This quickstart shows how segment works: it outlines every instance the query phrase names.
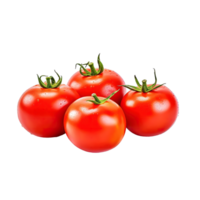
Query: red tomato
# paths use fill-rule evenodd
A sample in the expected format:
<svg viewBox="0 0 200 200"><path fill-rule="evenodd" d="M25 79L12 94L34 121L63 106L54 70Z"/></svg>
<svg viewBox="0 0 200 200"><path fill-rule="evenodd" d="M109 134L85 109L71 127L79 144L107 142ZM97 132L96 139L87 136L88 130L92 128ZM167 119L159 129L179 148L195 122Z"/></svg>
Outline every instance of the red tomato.
<svg viewBox="0 0 200 200"><path fill-rule="evenodd" d="M126 125L126 120L124 114L122 110L118 104L111 100L107 100L107 101L101 104L97 105L95 103L88 101L94 99L91 97L82 97L71 104L65 114L64 121L64 128L67 135L71 142L76 146L81 149L85 151L92 152L101 152L109 150L113 148L119 144L123 137L125 133ZM101 101L105 98L99 96L99 100Z"/></svg>
<svg viewBox="0 0 200 200"><path fill-rule="evenodd" d="M162 85L156 85L156 81L153 87L152 91L129 91L124 97L121 102L121 107L125 114L127 122L127 128L133 133L137 135L144 136L154 136L162 133L169 129L173 124L177 118L178 110L178 103L173 93L166 87ZM145 79L142 86L136 89L142 89L146 83ZM137 87L130 88L134 86L128 86L126 87L133 90ZM149 84L147 88L151 87Z"/></svg>
<svg viewBox="0 0 200 200"><path fill-rule="evenodd" d="M68 86L62 84L55 88L44 88L39 85L34 86L25 91L19 100L18 105L18 116L19 120L24 128L32 134L42 137L55 137L64 134L63 120L65 112L71 103L80 97L76 91Z"/></svg>
<svg viewBox="0 0 200 200"><path fill-rule="evenodd" d="M80 71L75 73L70 79L68 82L68 85L77 91L81 97L86 96L91 96L92 93L96 93L98 97L99 96L106 97L108 96L115 91L119 89L119 85L123 85L124 83L123 79L115 72L111 70L105 69L104 69L99 57L98 55L98 59L99 69L95 69L93 63L89 62L85 64L76 64L80 66ZM110 99L116 102L116 103L120 104L121 101L126 91L126 89L125 88L121 88L119 92ZM86 69L83 65L89 66L90 68L91 69L87 70ZM84 74L82 71L83 69L85 72Z"/></svg>

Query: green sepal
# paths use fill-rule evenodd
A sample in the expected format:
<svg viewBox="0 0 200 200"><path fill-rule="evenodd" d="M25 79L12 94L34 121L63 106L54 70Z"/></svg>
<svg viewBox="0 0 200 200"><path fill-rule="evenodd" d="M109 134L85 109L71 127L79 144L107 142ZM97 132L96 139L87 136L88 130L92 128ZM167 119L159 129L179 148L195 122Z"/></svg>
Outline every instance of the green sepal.
<svg viewBox="0 0 200 200"><path fill-rule="evenodd" d="M162 84L161 84L157 86L156 87L157 80L156 71L154 68L154 76L155 80L154 84L153 84L149 86L147 86L146 82L148 81L144 80L142 82L142 86L139 82L136 76L134 76L137 86L136 88L136 86L126 85L119 85L125 87L131 90L138 92L142 92L146 93L158 88L165 84L166 83Z"/></svg>
<svg viewBox="0 0 200 200"><path fill-rule="evenodd" d="M141 88L140 81L140 80L137 74L133 74L132 78L133 76L133 82L137 85L139 89Z"/></svg>
<svg viewBox="0 0 200 200"><path fill-rule="evenodd" d="M102 100L100 100L94 92L92 95L92 97L95 99L93 100L86 100L93 103L97 105L103 104L104 103L108 100L116 93L121 89L118 90L114 92L106 98Z"/></svg>
<svg viewBox="0 0 200 200"><path fill-rule="evenodd" d="M44 75L40 76L39 78L39 75L37 75L38 81L41 87L44 88L56 88L60 86L62 82L62 75L60 78L60 75L54 70L58 77L59 78L57 82L55 80L53 76L47 77L49 76ZM47 84L46 84L42 81L42 77L45 76L46 78L46 80Z"/></svg>
<svg viewBox="0 0 200 200"><path fill-rule="evenodd" d="M139 92L142 90L134 86L128 85L118 85L121 86L125 87L131 90L133 90Z"/></svg>
<svg viewBox="0 0 200 200"><path fill-rule="evenodd" d="M76 63L75 67L75 69L78 64L80 67L79 71L81 75L86 76L93 76L101 74L104 70L104 67L101 61L100 60L100 53L97 58L97 60L99 68L100 69L96 70L93 63L92 62L88 62L84 64ZM87 66L90 67L91 71L88 71L86 68Z"/></svg>

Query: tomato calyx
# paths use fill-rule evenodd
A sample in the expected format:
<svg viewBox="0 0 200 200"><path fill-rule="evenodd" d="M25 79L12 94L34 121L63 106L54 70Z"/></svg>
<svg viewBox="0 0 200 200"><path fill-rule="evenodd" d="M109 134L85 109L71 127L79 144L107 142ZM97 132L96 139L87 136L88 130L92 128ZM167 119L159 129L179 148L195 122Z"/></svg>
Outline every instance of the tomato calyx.
<svg viewBox="0 0 200 200"><path fill-rule="evenodd" d="M60 75L54 70L58 77L59 78L57 82L55 80L53 76L49 76L49 77L45 75L41 75L40 77L37 73L38 81L39 83L42 88L56 88L60 86L62 82L62 75L60 78ZM46 83L45 83L42 81L42 77L46 77Z"/></svg>
<svg viewBox="0 0 200 200"><path fill-rule="evenodd" d="M93 103L97 105L103 104L104 103L109 99L116 93L121 89L118 90L114 92L106 98L102 100L100 100L94 92L92 95L92 97L95 99L93 100L86 100Z"/></svg>
<svg viewBox="0 0 200 200"><path fill-rule="evenodd" d="M75 66L75 69L78 64L80 66L80 70L79 71L81 75L86 76L94 76L100 74L104 71L104 67L101 61L100 60L100 53L97 58L97 60L99 68L100 69L96 70L93 63L92 62L88 62L84 64L77 63ZM86 68L87 66L90 67L91 71L88 71Z"/></svg>
<svg viewBox="0 0 200 200"><path fill-rule="evenodd" d="M142 86L139 82L135 74L135 76L134 76L137 86L136 88L136 86L126 85L119 85L122 86L134 91L146 93L151 91L155 89L160 87L166 83L161 84L156 86L157 81L156 72L154 68L154 74L155 80L154 84L153 84L149 86L147 86L147 80L143 79L145 80L142 80Z"/></svg>

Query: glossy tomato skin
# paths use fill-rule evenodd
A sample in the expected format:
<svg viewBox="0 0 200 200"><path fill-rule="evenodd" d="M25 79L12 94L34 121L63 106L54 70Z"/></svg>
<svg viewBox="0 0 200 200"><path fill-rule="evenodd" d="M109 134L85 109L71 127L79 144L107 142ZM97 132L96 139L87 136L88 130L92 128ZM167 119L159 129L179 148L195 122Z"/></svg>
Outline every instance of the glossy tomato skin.
<svg viewBox="0 0 200 200"><path fill-rule="evenodd" d="M165 86L160 87L147 93L137 92L133 91L129 91L124 97L121 102L121 107L125 114L127 122L127 128L133 133L137 135L144 136L153 136L158 135L168 130L172 126L176 119L178 114L178 103L176 98L172 92Z"/></svg>
<svg viewBox="0 0 200 200"><path fill-rule="evenodd" d="M76 72L70 79L68 82L68 85L77 91L81 97L87 96L91 96L92 93L94 93L98 96L107 97L112 93L120 88L120 91L115 94L115 95L111 97L111 100L115 101L116 103L120 104L121 101L126 92L126 88L118 86L120 85L124 85L125 84L123 79L115 72L111 70L105 69L104 70L101 74L93 76L83 76L79 73L81 72ZM87 70L90 71L90 69Z"/></svg>
<svg viewBox="0 0 200 200"><path fill-rule="evenodd" d="M123 137L125 133L126 127L126 121L125 116L122 110L118 104L111 100L99 105L86 101L94 99L91 97L82 97L71 104L65 114L64 121L64 125L65 131L68 137L73 144L77 147L85 151L90 152L101 152L109 150L113 148L119 144ZM99 97L99 99L105 99L100 97Z"/></svg>
<svg viewBox="0 0 200 200"><path fill-rule="evenodd" d="M30 133L40 137L56 137L64 134L63 120L65 112L71 103L80 97L76 91L68 86L61 84L58 88L50 89L43 88L39 85L36 85L25 91L19 100L18 105L18 116L19 120L24 128Z"/></svg>

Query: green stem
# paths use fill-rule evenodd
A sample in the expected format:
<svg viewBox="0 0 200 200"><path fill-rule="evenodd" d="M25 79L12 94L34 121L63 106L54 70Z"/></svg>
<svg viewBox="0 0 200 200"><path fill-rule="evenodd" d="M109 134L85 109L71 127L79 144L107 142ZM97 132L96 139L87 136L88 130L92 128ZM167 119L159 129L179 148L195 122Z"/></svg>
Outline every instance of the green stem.
<svg viewBox="0 0 200 200"><path fill-rule="evenodd" d="M91 75L97 75L97 72L95 68L93 63L91 62L89 62L88 65L90 67L91 71Z"/></svg>
<svg viewBox="0 0 200 200"><path fill-rule="evenodd" d="M100 100L94 92L92 95L94 98L96 102L96 103L100 104L102 102Z"/></svg>
<svg viewBox="0 0 200 200"><path fill-rule="evenodd" d="M47 87L47 88L51 88L51 78L50 77L46 77Z"/></svg>
<svg viewBox="0 0 200 200"><path fill-rule="evenodd" d="M148 88L146 82L148 81L144 79L142 82L142 92L144 92L144 93L148 92Z"/></svg>

